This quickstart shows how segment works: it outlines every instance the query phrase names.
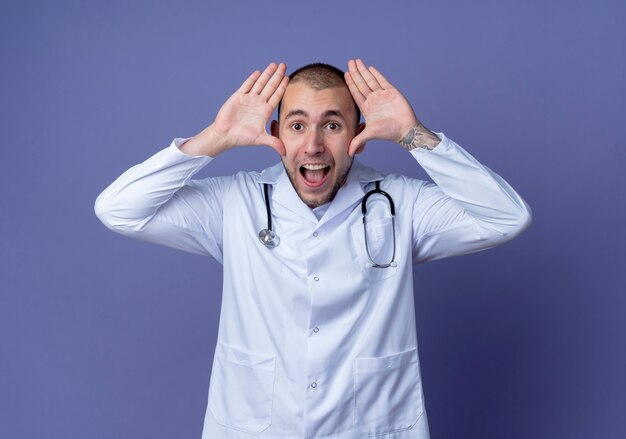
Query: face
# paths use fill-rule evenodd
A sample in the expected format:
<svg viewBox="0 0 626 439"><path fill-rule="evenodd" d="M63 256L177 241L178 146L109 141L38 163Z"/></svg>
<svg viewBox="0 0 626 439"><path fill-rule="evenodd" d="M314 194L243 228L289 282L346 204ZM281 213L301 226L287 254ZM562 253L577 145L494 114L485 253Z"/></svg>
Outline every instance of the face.
<svg viewBox="0 0 626 439"><path fill-rule="evenodd" d="M282 140L286 149L286 155L282 159L286 171L294 188L304 203L313 208L331 201L343 184L352 164L353 157L348 156L348 149L351 139L365 127L361 124L357 128L355 104L347 87L338 87L319 90L313 89L303 81L288 85L282 101L280 120L272 122L272 134Z"/></svg>

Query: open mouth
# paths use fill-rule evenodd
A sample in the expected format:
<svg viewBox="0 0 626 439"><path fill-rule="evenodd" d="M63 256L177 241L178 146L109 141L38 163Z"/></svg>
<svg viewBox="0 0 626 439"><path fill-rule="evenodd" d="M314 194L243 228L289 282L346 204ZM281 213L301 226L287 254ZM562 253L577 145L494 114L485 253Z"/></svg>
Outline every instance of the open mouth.
<svg viewBox="0 0 626 439"><path fill-rule="evenodd" d="M331 167L325 164L306 164L301 166L299 170L306 184L313 187L321 186L324 182L330 171Z"/></svg>

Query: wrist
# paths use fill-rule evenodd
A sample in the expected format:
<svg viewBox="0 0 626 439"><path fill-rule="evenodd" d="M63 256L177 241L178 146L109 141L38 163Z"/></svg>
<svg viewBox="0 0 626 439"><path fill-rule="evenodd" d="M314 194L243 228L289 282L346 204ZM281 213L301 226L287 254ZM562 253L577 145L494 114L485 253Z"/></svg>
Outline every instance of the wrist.
<svg viewBox="0 0 626 439"><path fill-rule="evenodd" d="M405 131L405 133L398 143L404 148L409 151L419 148L430 150L434 149L441 141L437 135L433 133L420 123Z"/></svg>
<svg viewBox="0 0 626 439"><path fill-rule="evenodd" d="M180 147L181 151L187 154L194 156L204 155L215 158L220 154L231 147L227 141L226 136L219 133L212 124L186 142Z"/></svg>

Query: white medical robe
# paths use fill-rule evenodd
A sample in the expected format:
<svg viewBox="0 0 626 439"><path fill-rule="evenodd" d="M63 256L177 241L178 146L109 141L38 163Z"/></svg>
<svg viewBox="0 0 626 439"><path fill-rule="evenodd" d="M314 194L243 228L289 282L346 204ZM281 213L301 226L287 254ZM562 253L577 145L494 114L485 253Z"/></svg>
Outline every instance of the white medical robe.
<svg viewBox="0 0 626 439"><path fill-rule="evenodd" d="M185 139L175 139L172 144L124 173L97 197L95 212L107 227L124 235L216 258L223 266L223 291L221 313L202 439L299 438L353 439L380 436L390 439L429 438L417 347L412 264L479 251L504 243L521 233L531 222L531 209L509 184L440 132L441 143L433 150L415 149L410 153L436 184L400 175L384 175L355 161L344 184L319 220L297 195L280 163L261 172L242 172L226 177L191 179L212 157L191 157L178 149ZM377 180L395 203L395 267L372 268L365 245L361 206L363 195L374 187ZM368 249L375 262L386 263L392 258L394 240L389 206L381 195L374 195L367 204ZM269 183L273 225L281 244L271 250L260 243L257 233L268 225L262 183Z"/></svg>

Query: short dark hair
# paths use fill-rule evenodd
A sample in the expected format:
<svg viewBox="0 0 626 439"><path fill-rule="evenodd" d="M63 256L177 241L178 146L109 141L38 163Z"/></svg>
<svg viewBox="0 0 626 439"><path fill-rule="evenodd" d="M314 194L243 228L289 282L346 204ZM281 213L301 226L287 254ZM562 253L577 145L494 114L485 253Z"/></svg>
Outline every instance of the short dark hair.
<svg viewBox="0 0 626 439"><path fill-rule="evenodd" d="M312 88L319 91L324 89L344 86L347 87L344 76L344 72L336 67L329 64L316 62L306 65L297 69L289 75L289 84L300 82L304 82ZM355 128L358 127L360 120L360 111L355 101L356 119L356 124ZM278 118L280 121L280 115L282 98L278 105Z"/></svg>

